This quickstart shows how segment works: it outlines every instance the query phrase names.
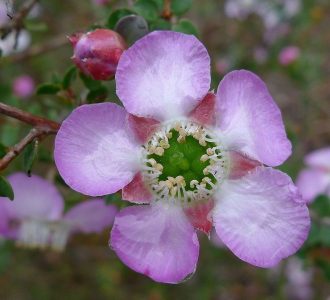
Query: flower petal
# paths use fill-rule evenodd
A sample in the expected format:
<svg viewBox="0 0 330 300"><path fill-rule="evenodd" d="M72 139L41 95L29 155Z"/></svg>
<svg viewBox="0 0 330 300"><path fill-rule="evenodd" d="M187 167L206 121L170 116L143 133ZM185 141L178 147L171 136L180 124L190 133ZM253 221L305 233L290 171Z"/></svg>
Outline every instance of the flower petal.
<svg viewBox="0 0 330 300"><path fill-rule="evenodd" d="M256 167L261 166L261 162L254 160L252 160L246 156L239 153L235 151L229 151L230 162L229 177L231 179L238 179L244 176L249 172L256 168Z"/></svg>
<svg viewBox="0 0 330 300"><path fill-rule="evenodd" d="M302 195L305 202L308 203L312 202L318 195L328 193L330 197L330 176L325 172L321 170L311 169L305 169L300 172L296 181L297 186L299 190Z"/></svg>
<svg viewBox="0 0 330 300"><path fill-rule="evenodd" d="M156 129L157 131L157 125L159 125L159 122L153 119L140 117L130 114L128 114L128 125L129 127L135 135L136 139L142 144L144 144L152 134Z"/></svg>
<svg viewBox="0 0 330 300"><path fill-rule="evenodd" d="M210 85L210 58L203 44L193 36L171 31L154 31L139 40L132 46L122 54L117 68L116 77L117 93L128 112L138 116L152 118L161 121L184 116L188 114L208 92Z"/></svg>
<svg viewBox="0 0 330 300"><path fill-rule="evenodd" d="M189 118L195 121L204 125L214 125L215 119L215 106L216 98L214 94L210 92L203 99L194 109L189 115Z"/></svg>
<svg viewBox="0 0 330 300"><path fill-rule="evenodd" d="M285 161L291 153L291 143L287 138L280 110L270 95L264 82L252 72L241 70L228 73L220 83L217 93L217 125L224 135L224 139L230 150L234 150L242 152L252 158L270 166L275 166L279 165Z"/></svg>
<svg viewBox="0 0 330 300"><path fill-rule="evenodd" d="M150 192L144 184L141 173L139 173L141 172L137 173L132 181L122 189L122 199L125 200L129 201L133 203L140 203L138 204L146 203L150 203L153 198L152 194Z"/></svg>
<svg viewBox="0 0 330 300"><path fill-rule="evenodd" d="M46 180L36 175L29 177L24 173L14 173L8 177L8 180L12 186L15 196L14 201L10 201L6 198L0 197L0 201L4 201L4 205L9 218L14 219L21 220L25 218L35 218L45 220L54 220L59 219L62 215L64 203L61 195L55 186Z"/></svg>
<svg viewBox="0 0 330 300"><path fill-rule="evenodd" d="M247 262L260 267L271 267L277 264L281 259L285 258L294 253L299 249L307 237L310 226L310 219L307 207L301 201L301 197L297 189L293 184L289 176L277 170L270 168L260 167L239 180L230 180L223 184L215 197L218 202L215 207L213 217L217 234L236 256Z"/></svg>
<svg viewBox="0 0 330 300"><path fill-rule="evenodd" d="M102 104L83 105L74 110L63 122L55 140L55 153L54 151L55 162L60 173L66 183L73 189L84 194L95 196L99 196L116 192L130 182L133 178L138 168L139 156L139 147L128 128L127 127L127 114L123 108L113 103L100 103Z"/></svg>
<svg viewBox="0 0 330 300"><path fill-rule="evenodd" d="M330 147L326 147L326 148L319 149L312 152L308 154L305 158L305 162L307 166L323 169L328 169L330 172Z"/></svg>
<svg viewBox="0 0 330 300"><path fill-rule="evenodd" d="M195 228L203 232L207 235L209 235L211 231L212 227L212 210L214 206L214 200L212 199L207 199L207 200L196 202L198 203L192 203L186 207L185 207L184 211L189 220L194 227Z"/></svg>
<svg viewBox="0 0 330 300"><path fill-rule="evenodd" d="M199 245L196 233L181 208L160 203L153 203L155 204L144 206L134 206L126 208L117 214L112 231L110 245L124 263L137 272L143 273L158 282L171 283L178 283L194 272L197 264L199 249Z"/></svg>
<svg viewBox="0 0 330 300"><path fill-rule="evenodd" d="M94 233L102 232L105 228L110 227L113 223L117 210L116 206L112 205L106 205L103 199L91 199L78 204L72 208L65 214L64 218L67 222L73 226L73 230L80 231L86 233Z"/></svg>

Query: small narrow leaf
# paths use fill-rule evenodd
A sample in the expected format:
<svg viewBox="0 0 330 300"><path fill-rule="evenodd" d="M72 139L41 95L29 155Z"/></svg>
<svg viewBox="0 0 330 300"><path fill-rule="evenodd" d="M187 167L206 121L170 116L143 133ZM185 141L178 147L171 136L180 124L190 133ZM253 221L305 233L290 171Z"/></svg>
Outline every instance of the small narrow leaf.
<svg viewBox="0 0 330 300"><path fill-rule="evenodd" d="M6 155L7 151L7 147L0 143L0 158L4 157Z"/></svg>
<svg viewBox="0 0 330 300"><path fill-rule="evenodd" d="M41 85L37 88L36 94L37 92L37 95L43 95L47 94L52 95L50 94L55 94L61 90L61 87L59 85L50 83L46 83Z"/></svg>
<svg viewBox="0 0 330 300"><path fill-rule="evenodd" d="M38 150L38 144L39 146L38 140L35 140L35 141L31 143L25 148L23 158L23 167L25 171L28 175L30 178L31 174L31 170L34 162L37 156Z"/></svg>
<svg viewBox="0 0 330 300"><path fill-rule="evenodd" d="M171 11L172 11L174 15L178 15L179 16L183 14L189 10L192 4L192 0L171 0Z"/></svg>
<svg viewBox="0 0 330 300"><path fill-rule="evenodd" d="M197 38L199 34L195 26L189 20L185 19L181 19L179 23L174 25L172 29L175 31L184 33L189 34L195 35Z"/></svg>
<svg viewBox="0 0 330 300"><path fill-rule="evenodd" d="M139 0L135 2L134 7L135 11L140 15L144 17L145 19L149 21L153 21L157 19L160 13L159 11L157 2L153 0Z"/></svg>
<svg viewBox="0 0 330 300"><path fill-rule="evenodd" d="M62 84L63 89L68 89L71 85L73 80L76 78L77 74L77 70L75 66L71 66L66 72L63 79Z"/></svg>
<svg viewBox="0 0 330 300"><path fill-rule="evenodd" d="M87 76L80 72L79 75L80 78L83 82L86 88L90 90L95 90L101 87L102 85L102 83L100 81L94 80L91 78Z"/></svg>
<svg viewBox="0 0 330 300"><path fill-rule="evenodd" d="M4 177L0 176L0 196L3 197L7 197L11 200L14 200L14 193L12 188L10 184Z"/></svg>

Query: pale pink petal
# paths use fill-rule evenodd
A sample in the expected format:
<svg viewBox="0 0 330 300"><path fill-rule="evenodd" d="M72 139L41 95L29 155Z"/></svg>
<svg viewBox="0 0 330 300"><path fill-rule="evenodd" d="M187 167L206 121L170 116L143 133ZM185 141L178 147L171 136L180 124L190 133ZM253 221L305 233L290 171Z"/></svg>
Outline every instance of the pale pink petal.
<svg viewBox="0 0 330 300"><path fill-rule="evenodd" d="M222 185L215 197L218 202L215 207L213 216L214 224L217 234L231 251L241 259L247 262L260 267L270 267L274 266L281 260L295 253L302 245L306 239L310 228L310 219L308 210L306 205L302 203L301 196L289 176L275 169L263 167L259 167L255 170L239 180L229 180Z"/></svg>
<svg viewBox="0 0 330 300"><path fill-rule="evenodd" d="M214 94L212 93L208 93L203 99L194 109L189 115L189 118L195 121L204 125L213 125L215 121L215 108L216 98Z"/></svg>
<svg viewBox="0 0 330 300"><path fill-rule="evenodd" d="M126 208L117 214L112 231L110 244L121 260L128 266L137 272L144 274L149 277L158 282L171 283L177 283L183 280L194 272L197 264L199 249L199 245L196 233L189 221L180 207L172 206L160 203L155 203L152 205L142 206L134 206Z"/></svg>
<svg viewBox="0 0 330 300"><path fill-rule="evenodd" d="M312 202L318 195L330 193L330 173L327 173L321 170L315 169L306 169L301 171L296 181L297 186L304 199L306 203Z"/></svg>
<svg viewBox="0 0 330 300"><path fill-rule="evenodd" d="M90 199L78 204L69 210L65 215L63 219L67 221L72 227L74 231L78 231L86 233L97 233L101 232L105 229L110 227L113 223L117 210L116 206L112 205L106 205L104 199Z"/></svg>
<svg viewBox="0 0 330 300"><path fill-rule="evenodd" d="M8 199L4 198L0 198L0 236L5 237L7 237L9 233L9 226L10 220L7 214L7 212L5 206L5 201L11 201Z"/></svg>
<svg viewBox="0 0 330 300"><path fill-rule="evenodd" d="M209 200L200 201L196 203L192 203L184 209L184 211L189 220L194 227L195 228L203 232L208 235L209 235L212 228L212 210L214 206L214 200L212 199L207 199Z"/></svg>
<svg viewBox="0 0 330 300"><path fill-rule="evenodd" d="M123 53L117 67L116 77L117 93L128 112L138 116L152 118L161 121L187 115L203 98L208 92L210 85L210 59L206 49L200 41L193 36L171 31L154 31L139 40Z"/></svg>
<svg viewBox="0 0 330 300"><path fill-rule="evenodd" d="M36 175L29 177L24 173L14 173L8 177L8 180L12 186L15 197L13 201L10 201L6 198L0 198L0 201L4 201L4 205L8 216L11 219L22 220L26 218L30 218L46 220L54 220L59 219L62 215L64 203L61 195L55 186L55 185Z"/></svg>
<svg viewBox="0 0 330 300"><path fill-rule="evenodd" d="M115 193L129 183L133 178L138 169L139 155L139 147L127 126L127 114L123 108L113 103L101 103L81 106L74 110L63 122L55 140L55 153L54 151L55 162L60 173L66 183L73 189L84 194L95 196L99 196L107 194Z"/></svg>
<svg viewBox="0 0 330 300"><path fill-rule="evenodd" d="M143 179L141 174L140 172L135 175L135 176L131 182L122 189L122 199L125 200L129 201L133 203L150 203L153 198L152 194L150 192L145 185L143 181Z"/></svg>
<svg viewBox="0 0 330 300"><path fill-rule="evenodd" d="M248 173L254 169L259 166L261 166L261 163L255 160L253 160L244 155L240 154L239 152L233 151L229 151L230 166L229 173L229 178L232 179L238 179L244 176Z"/></svg>
<svg viewBox="0 0 330 300"><path fill-rule="evenodd" d="M138 117L134 115L130 114L128 114L128 125L129 127L135 135L136 139L143 145L157 128L159 124L159 122L153 119L141 117Z"/></svg>
<svg viewBox="0 0 330 300"><path fill-rule="evenodd" d="M319 149L312 152L308 154L305 158L305 162L308 166L317 168L324 169L328 170L330 173L330 147L324 147L326 148Z"/></svg>
<svg viewBox="0 0 330 300"><path fill-rule="evenodd" d="M265 84L260 78L251 72L243 70L230 72L220 83L217 93L217 125L224 142L230 150L235 150L243 153L256 160L270 166L275 166L279 165L285 161L291 153L291 144L286 135L281 113L278 107L271 97Z"/></svg>

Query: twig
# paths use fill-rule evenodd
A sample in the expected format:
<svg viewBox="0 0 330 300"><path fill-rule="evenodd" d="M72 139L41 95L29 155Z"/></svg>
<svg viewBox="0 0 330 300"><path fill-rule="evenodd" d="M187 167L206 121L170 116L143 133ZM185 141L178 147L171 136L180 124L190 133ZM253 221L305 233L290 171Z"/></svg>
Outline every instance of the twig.
<svg viewBox="0 0 330 300"><path fill-rule="evenodd" d="M162 17L167 20L170 20L172 15L171 10L171 1L169 0L164 0L164 4L163 8Z"/></svg>
<svg viewBox="0 0 330 300"><path fill-rule="evenodd" d="M24 26L24 20L33 7L38 1L39 0L30 0L13 16L11 18L10 22L7 23L1 27L0 28L1 38L4 39L9 33L13 31L17 31L19 32Z"/></svg>
<svg viewBox="0 0 330 300"><path fill-rule="evenodd" d="M58 36L51 40L45 43L40 45L36 45L27 49L27 50L14 55L2 58L1 63L16 63L27 60L28 59L35 56L54 50L67 44L68 44L67 38L65 36L61 35L62 36Z"/></svg>
<svg viewBox="0 0 330 300"><path fill-rule="evenodd" d="M33 115L29 113L2 103L0 103L0 113L2 114L16 119L33 126L29 133L18 143L9 149L9 150L4 157L0 159L0 170L5 169L13 159L17 157L24 149L26 146L35 140L41 140L45 137L52 134L56 134L61 124L38 116Z"/></svg>

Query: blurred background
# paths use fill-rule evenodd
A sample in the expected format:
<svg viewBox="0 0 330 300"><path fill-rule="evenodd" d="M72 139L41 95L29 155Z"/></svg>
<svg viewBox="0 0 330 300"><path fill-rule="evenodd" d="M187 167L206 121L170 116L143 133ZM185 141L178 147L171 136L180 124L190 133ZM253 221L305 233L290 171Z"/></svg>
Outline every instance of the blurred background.
<svg viewBox="0 0 330 300"><path fill-rule="evenodd" d="M211 56L212 68L212 89L216 89L221 78L231 70L245 68L257 73L266 83L273 97L281 108L288 134L294 146L293 156L280 168L295 179L304 166L303 157L311 151L330 145L330 2L326 0L209 0L205 1L189 0L166 1L160 0L136 1L94 0L73 1L41 0L36 2L18 27L8 33L8 22L28 1L0 1L0 31L3 38L0 42L2 55L0 59L0 101L32 113L60 122L79 104L107 101L118 102L114 81L96 81L80 74L70 59L73 49L66 36L100 27L115 29L121 33L129 45L149 31L160 29L170 29L196 35L206 46ZM330 299L330 199L324 195L319 195L310 206L313 213L313 226L308 240L298 254L286 260L275 268L266 270L251 266L239 260L215 239L200 235L201 249L197 271L191 279L178 285L158 284L143 276L132 271L122 264L108 247L109 229L101 235L77 235L72 238L63 253L21 248L11 241L0 241L0 299L154 299ZM16 171L31 171L55 182L65 199L66 209L86 198L69 189L59 177L52 158L53 137L48 137L38 146L37 155L32 158L23 153L4 170L1 175L7 176ZM16 120L0 115L0 154L23 138L29 130L28 126ZM106 200L121 207L120 195L109 195ZM132 21L121 18L133 14L143 17Z"/></svg>

